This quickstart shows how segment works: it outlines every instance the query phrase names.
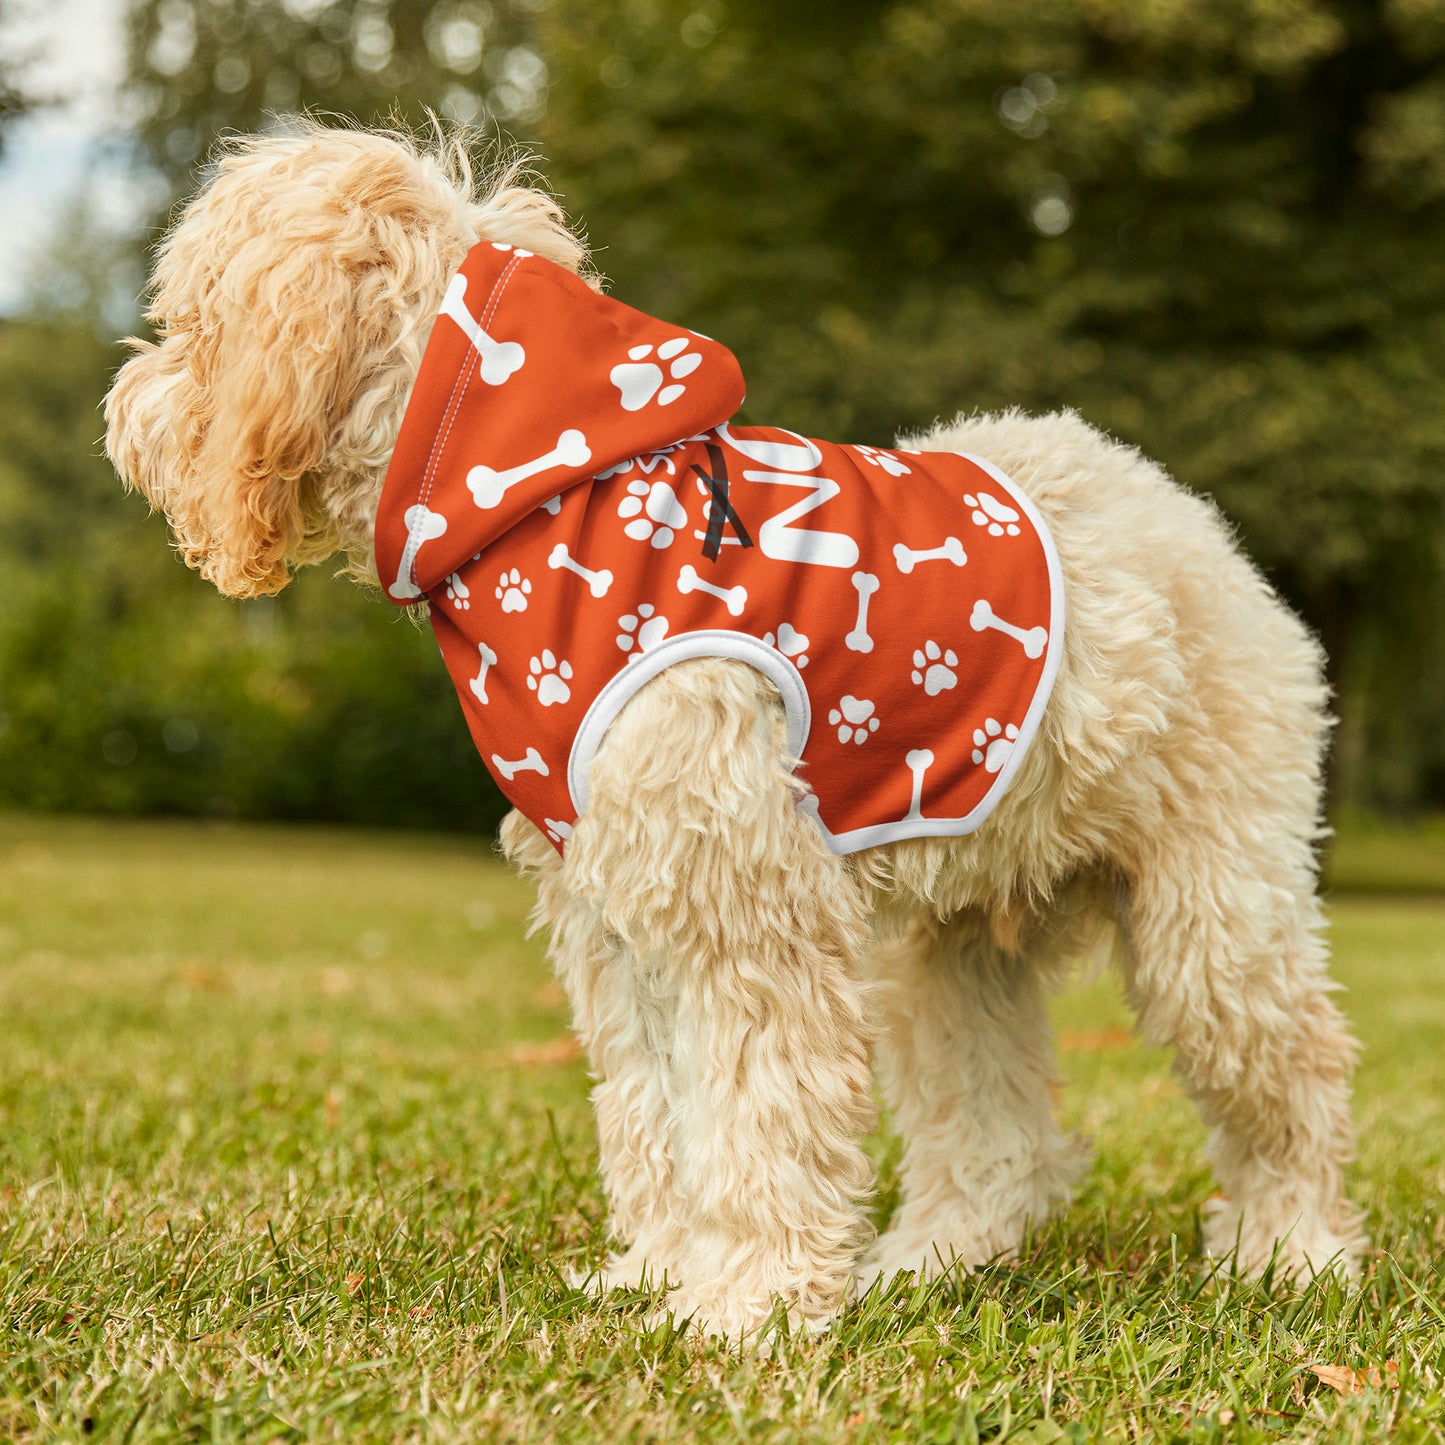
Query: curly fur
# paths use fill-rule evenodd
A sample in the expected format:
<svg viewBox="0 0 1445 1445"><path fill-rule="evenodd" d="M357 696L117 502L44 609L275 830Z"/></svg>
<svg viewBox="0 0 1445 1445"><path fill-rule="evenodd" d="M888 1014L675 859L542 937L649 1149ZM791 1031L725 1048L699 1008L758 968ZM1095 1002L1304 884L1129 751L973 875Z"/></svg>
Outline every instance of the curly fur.
<svg viewBox="0 0 1445 1445"><path fill-rule="evenodd" d="M1364 1239L1341 1182L1351 1148L1348 1083L1355 1048L1332 1000L1315 885L1326 699L1317 645L1239 553L1217 513L1145 459L1066 413L1034 418L1013 412L947 423L906 444L986 455L1029 493L1058 543L1070 616L1062 666L1039 734L997 811L971 837L912 840L838 859L803 812L771 684L737 661L690 661L663 672L625 708L593 766L590 804L562 858L516 813L503 826L504 851L538 880L538 910L594 1073L602 1172L619 1252L594 1275L596 1285L667 1283L671 1311L729 1339L759 1331L780 1299L798 1324L822 1326L862 1281L1009 1256L1029 1225L1068 1198L1085 1155L1053 1122L1047 995L1070 964L1117 922L1127 989L1148 1040L1174 1047L1179 1072L1213 1130L1212 1159L1226 1198L1208 1219L1206 1245L1250 1272L1354 1269ZM159 332L121 369L107 402L108 450L122 476L167 514L184 558L231 596L278 591L295 566L340 553L358 578L373 578L370 531L390 450L445 283L476 238L512 241L580 271L586 254L550 198L521 184L517 166L477 187L460 144L302 124L291 132L227 143L209 185L184 209L157 257L151 317ZM889 1108L905 1139L900 1212L872 1246L866 1211L872 1176L859 1141L874 1123L869 1054L876 1051Z"/></svg>
<svg viewBox="0 0 1445 1445"><path fill-rule="evenodd" d="M518 160L478 188L462 136L429 151L404 132L383 136L299 120L284 134L233 138L220 145L211 182L184 208L155 258L148 315L159 341L129 340L137 354L121 371L107 400L108 450L121 475L167 515L183 558L227 596L250 597L280 591L292 568L342 552L361 579L373 579L372 530L379 490L427 339L448 280L476 240L506 238L577 271L586 255L550 196L518 183L527 168Z"/></svg>

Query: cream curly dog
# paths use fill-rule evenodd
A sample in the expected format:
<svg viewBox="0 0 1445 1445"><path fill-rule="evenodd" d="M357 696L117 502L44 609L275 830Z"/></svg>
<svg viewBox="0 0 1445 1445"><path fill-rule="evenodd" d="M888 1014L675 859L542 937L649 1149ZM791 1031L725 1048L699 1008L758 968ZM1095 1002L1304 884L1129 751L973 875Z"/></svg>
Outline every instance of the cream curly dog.
<svg viewBox="0 0 1445 1445"><path fill-rule="evenodd" d="M1116 920L1125 982L1145 1039L1174 1049L1180 1073L1212 1131L1211 1157L1225 1198L1207 1219L1206 1247L1257 1273L1276 1255L1289 1272L1355 1268L1364 1240L1341 1180L1351 1149L1349 1080L1355 1048L1332 998L1315 880L1326 700L1317 645L1239 552L1214 508L1069 413L1030 418L1011 412L942 424L909 446L986 458L1028 496L1056 542L1069 618L1056 680L1032 744L988 821L969 836L916 838L838 856L804 807L775 682L736 658L686 659L658 673L621 709L593 760L588 801L563 855L516 811L502 828L506 855L535 876L553 955L594 1075L602 1170L618 1252L593 1278L600 1287L666 1280L672 1313L732 1339L758 1331L781 1298L796 1323L821 1328L860 1285L902 1271L975 1266L1016 1249L1028 1225L1065 1202L1086 1161L1053 1120L1047 996L1070 962ZM108 452L121 476L167 516L185 560L231 597L277 592L298 566L341 554L353 575L376 584L372 525L411 389L450 280L479 239L524 249L580 274L586 254L551 200L510 173L476 186L460 145L303 124L286 134L231 142L159 250L150 313L160 340L136 343L107 400ZM888 1106L904 1140L901 1207L877 1240L868 1223L875 1050Z"/></svg>

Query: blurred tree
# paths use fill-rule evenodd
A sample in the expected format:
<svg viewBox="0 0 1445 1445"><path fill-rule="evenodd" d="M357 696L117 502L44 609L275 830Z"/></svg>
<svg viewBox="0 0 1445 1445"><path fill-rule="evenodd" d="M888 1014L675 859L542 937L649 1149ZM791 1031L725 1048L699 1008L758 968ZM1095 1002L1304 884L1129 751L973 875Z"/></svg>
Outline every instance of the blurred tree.
<svg viewBox="0 0 1445 1445"><path fill-rule="evenodd" d="M396 825L490 828L505 808L475 753L430 636L370 597L313 571L278 603L229 603L184 567L168 546L164 524L123 494L98 444L103 423L97 408L116 358L84 312L0 321L0 571L7 597L0 619L0 804L69 810L321 818Z"/></svg>
<svg viewBox="0 0 1445 1445"><path fill-rule="evenodd" d="M1445 638L1432 626L1445 548L1445 12L1436 0L982 0L325 0L136 0L128 91L143 156L179 195L219 130L258 128L292 107L419 123L428 105L450 119L510 126L546 148L550 180L588 224L599 264L626 300L727 340L745 363L754 415L805 430L877 443L960 408L1073 406L1218 498L1286 594L1326 636L1341 694L1342 795L1373 802L1445 801ZM74 806L174 807L420 821L450 818L455 768L472 768L479 815L495 808L426 641L369 600L314 576L266 606L224 604L167 556L156 523L114 503L115 485L95 455L66 452L95 435L103 362L55 318L0 330L0 389L24 401L0 418L0 561L13 585L0 640L0 794Z"/></svg>
<svg viewBox="0 0 1445 1445"><path fill-rule="evenodd" d="M99 449L99 403L118 358L94 336L122 267L100 230L73 216L31 292L30 315L0 330L0 390L12 403L0 417L0 567L10 602L0 624L0 803L93 810L202 812L473 828L495 823L505 807L474 752L430 638L383 605L321 575L306 576L276 602L231 604L184 570L165 544L164 525L123 495ZM144 0L131 7L128 90L142 161L163 180L161 203L192 188L196 167L220 131L267 126L274 112L307 106L377 124L392 118L423 125L428 105L456 122L532 116L541 105L546 72L526 41L524 0L513 10L481 0L339 0Z"/></svg>
<svg viewBox="0 0 1445 1445"><path fill-rule="evenodd" d="M22 87L21 76L23 59L7 46L0 53L0 156L4 153L6 132L10 125L34 105L34 98ZM13 20L16 7L12 0L0 0L0 35Z"/></svg>
<svg viewBox="0 0 1445 1445"><path fill-rule="evenodd" d="M1057 0L1002 7L989 0L896 0L892 4L620 0L603 11L580 0L557 0L536 22L554 85L539 131L551 158L550 177L587 221L600 263L628 299L727 340L742 356L757 417L874 442L957 409L1070 406L1164 461L1185 483L1217 497L1278 583L1324 635L1343 698L1343 794L1366 796L1382 781L1372 761L1424 672L1445 673L1440 633L1408 606L1441 569L1445 524L1445 12L1435 0ZM1439 746L1417 732L1410 767L1393 766L1392 798L1411 795ZM1374 720L1364 711L1366 675L1377 689Z"/></svg>
<svg viewBox="0 0 1445 1445"><path fill-rule="evenodd" d="M352 0L140 0L131 9L129 92L139 111L138 138L148 161L180 192L188 189L194 168L221 132L262 128L278 114L306 109L382 125L394 117L412 125L423 124L427 107L454 123L479 124L492 119L527 125L539 114L545 98L546 66L529 43L531 10L543 0Z"/></svg>

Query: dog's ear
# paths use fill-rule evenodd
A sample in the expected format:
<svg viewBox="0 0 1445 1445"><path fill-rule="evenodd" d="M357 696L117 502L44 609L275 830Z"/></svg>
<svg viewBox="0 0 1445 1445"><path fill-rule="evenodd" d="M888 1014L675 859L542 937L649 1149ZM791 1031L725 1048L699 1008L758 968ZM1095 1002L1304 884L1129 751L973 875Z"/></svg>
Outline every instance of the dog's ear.
<svg viewBox="0 0 1445 1445"><path fill-rule="evenodd" d="M419 154L392 138L307 125L297 134L236 139L223 149L212 182L188 205L158 253L149 318L158 326L159 344L133 343L138 352L120 371L107 402L107 449L123 478L165 512L185 560L227 595L249 597L279 591L289 580L292 567L342 550L370 551L364 496L375 498L429 325L449 275L470 242L461 226L464 200Z"/></svg>
<svg viewBox="0 0 1445 1445"><path fill-rule="evenodd" d="M134 342L137 354L121 369L107 401L107 449L121 475L167 515L183 558L229 596L249 597L281 590L295 566L345 550L359 575L371 565L371 524L381 483L425 343L448 280L477 239L509 240L579 271L586 255L552 198L523 184L526 163L519 160L478 188L462 140L439 135L431 152L406 136L337 129L302 120L289 132L234 139L221 147L212 181L186 208L158 253L149 318L158 326L159 344Z"/></svg>
<svg viewBox="0 0 1445 1445"><path fill-rule="evenodd" d="M326 552L316 517L308 516L308 480L322 465L356 392L356 378L393 320L388 313L365 311L363 265L333 249L325 235L299 238L262 234L233 250L220 273L190 235L162 255L155 309L163 323L159 345L136 343L138 353L123 367L107 401L107 448L121 475L166 512L183 558L227 596L250 597L279 591L290 580L290 566Z"/></svg>

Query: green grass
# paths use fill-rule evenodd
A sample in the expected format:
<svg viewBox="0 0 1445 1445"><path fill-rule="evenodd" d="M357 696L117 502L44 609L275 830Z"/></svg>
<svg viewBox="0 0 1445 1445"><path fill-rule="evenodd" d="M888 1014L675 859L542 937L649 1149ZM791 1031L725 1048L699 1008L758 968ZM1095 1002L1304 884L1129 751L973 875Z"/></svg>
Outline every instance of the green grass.
<svg viewBox="0 0 1445 1445"><path fill-rule="evenodd" d="M696 1440L700 1441L1445 1440L1445 1315L1438 1261L1445 1252L1445 901L1335 898L1331 907L1340 978L1365 1048L1357 1084L1361 1147L1353 1182L1377 1244L1361 1287L1273 1291L1215 1280L1198 1260L1198 1208L1213 1186L1201 1162L1202 1133L1161 1056L1126 1039L1127 1014L1107 982L1070 992L1059 1004L1068 1121L1094 1136L1099 1158L1074 1207L1036 1236L1018 1266L866 1300L820 1341L782 1343L773 1359L742 1357L643 1324L644 1296L596 1302L568 1287L567 1271L603 1248L585 1072L565 1049L566 1007L523 923L530 896L479 844L396 835L0 818L0 1440ZM1317 1381L1312 1363L1384 1369L1399 1385L1344 1398ZM880 1142L886 1202L893 1153Z"/></svg>
<svg viewBox="0 0 1445 1445"><path fill-rule="evenodd" d="M1326 875L1326 886L1344 892L1390 895L1445 895L1445 817L1429 817L1409 823L1389 822L1362 816L1343 821L1330 845Z"/></svg>

